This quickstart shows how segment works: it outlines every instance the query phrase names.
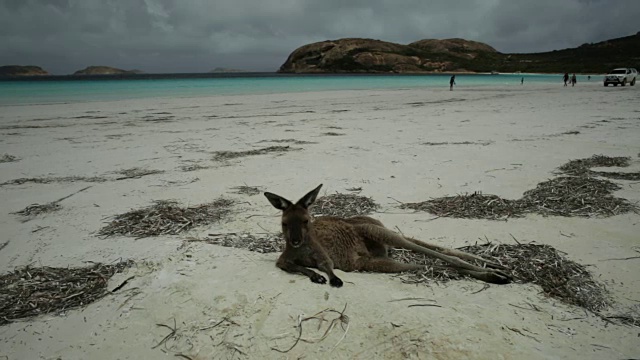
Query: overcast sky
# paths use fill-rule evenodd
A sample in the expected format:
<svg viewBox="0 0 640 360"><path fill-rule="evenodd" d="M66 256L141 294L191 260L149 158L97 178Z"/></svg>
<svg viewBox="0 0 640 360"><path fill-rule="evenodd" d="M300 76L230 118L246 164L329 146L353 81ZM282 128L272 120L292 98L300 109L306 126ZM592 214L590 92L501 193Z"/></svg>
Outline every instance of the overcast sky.
<svg viewBox="0 0 640 360"><path fill-rule="evenodd" d="M295 48L312 42L349 37L365 37L406 44L420 39L457 37L484 42L503 52L533 52L560 49L637 33L640 29L640 0L0 0L0 65L38 65L55 74L67 74L91 65L102 65L153 72L206 72L216 67L223 67L257 71L276 71Z"/></svg>

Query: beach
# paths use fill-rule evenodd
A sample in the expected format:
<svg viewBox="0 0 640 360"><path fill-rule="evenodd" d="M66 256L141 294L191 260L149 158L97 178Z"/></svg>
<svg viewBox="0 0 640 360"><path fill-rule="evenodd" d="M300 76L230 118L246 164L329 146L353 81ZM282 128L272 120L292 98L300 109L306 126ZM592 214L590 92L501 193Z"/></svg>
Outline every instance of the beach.
<svg viewBox="0 0 640 360"><path fill-rule="evenodd" d="M477 192L515 200L540 183L556 177L555 171L566 162L598 155L631 158L628 168L593 168L599 171L640 172L640 109L637 104L638 87L605 87L596 79L573 87L544 84L417 89L342 91L81 102L0 107L0 152L16 158L0 164L0 197L4 211L0 212L0 271L4 274L24 266L78 267L131 259L135 264L107 280L110 294L81 308L12 322L0 327L0 357L11 359L149 359L154 358L223 359L622 359L640 357L639 328L612 321L542 293L539 286L531 284L490 285L471 280L409 284L394 275L335 271L345 283L341 289L315 284L303 276L285 273L274 266L278 255L191 241L217 234L279 234L280 214L262 194L238 193L237 186L253 187L295 200L322 183L321 196L354 192L372 199L380 206L371 216L403 234L451 248L488 242L499 244L533 243L550 245L589 270L596 281L604 285L613 299L610 314L640 310L640 214L629 212L613 216L573 217L536 214L494 220L454 218L400 208L400 204ZM208 203L223 198L231 200L230 212L220 220L170 236L99 236L99 231L116 215L150 206L159 200L175 200L184 207ZM636 204L640 199L640 181L611 180L621 186L614 195ZM13 214L31 205L50 203L69 195L56 211L28 217ZM298 326L301 320L329 308L325 313Z"/></svg>

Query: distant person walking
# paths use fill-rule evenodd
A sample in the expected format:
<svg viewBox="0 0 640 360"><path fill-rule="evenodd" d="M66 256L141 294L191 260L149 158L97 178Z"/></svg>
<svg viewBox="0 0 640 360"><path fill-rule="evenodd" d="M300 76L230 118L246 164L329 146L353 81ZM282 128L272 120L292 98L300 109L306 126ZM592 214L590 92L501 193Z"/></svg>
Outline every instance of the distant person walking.
<svg viewBox="0 0 640 360"><path fill-rule="evenodd" d="M574 73L571 78L571 81L572 87L575 86L576 82L577 84L577 79L575 73Z"/></svg>
<svg viewBox="0 0 640 360"><path fill-rule="evenodd" d="M569 83L569 74L567 73L565 73L563 77L564 85L566 88L568 81Z"/></svg>
<svg viewBox="0 0 640 360"><path fill-rule="evenodd" d="M453 87L455 84L455 75L453 75L452 77L451 75L450 82L450 91L452 91Z"/></svg>
<svg viewBox="0 0 640 360"><path fill-rule="evenodd" d="M588 77L588 80L592 79L591 78L590 74Z"/></svg>
<svg viewBox="0 0 640 360"><path fill-rule="evenodd" d="M521 85L523 85L524 81L524 77L522 77L521 80Z"/></svg>

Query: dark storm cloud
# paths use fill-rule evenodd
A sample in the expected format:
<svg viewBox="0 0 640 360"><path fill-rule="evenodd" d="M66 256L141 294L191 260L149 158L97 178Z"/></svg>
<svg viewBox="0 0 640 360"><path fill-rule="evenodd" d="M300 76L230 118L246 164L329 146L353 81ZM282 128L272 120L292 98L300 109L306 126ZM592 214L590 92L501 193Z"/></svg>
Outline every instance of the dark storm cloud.
<svg viewBox="0 0 640 360"><path fill-rule="evenodd" d="M640 15L640 1L636 0L397 0L260 0L0 0L0 64L32 64L41 66L55 73L69 73L90 65L106 65L129 69L137 68L149 72L188 72L207 71L215 67L227 67L261 71L272 71L278 68L295 48L311 42L348 37L366 37L407 44L420 39L458 37L485 42L503 52L529 52L559 49L636 33L639 29L636 21Z"/></svg>

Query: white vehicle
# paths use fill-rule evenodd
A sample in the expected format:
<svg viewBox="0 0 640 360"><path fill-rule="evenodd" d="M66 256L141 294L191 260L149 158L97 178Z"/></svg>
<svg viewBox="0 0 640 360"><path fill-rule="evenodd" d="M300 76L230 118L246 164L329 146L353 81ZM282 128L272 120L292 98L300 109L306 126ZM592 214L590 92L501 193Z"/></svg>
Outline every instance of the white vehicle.
<svg viewBox="0 0 640 360"><path fill-rule="evenodd" d="M634 87L636 80L637 74L637 70L633 68L617 68L606 74L604 78L604 86L608 86L609 84L625 86L627 83Z"/></svg>

